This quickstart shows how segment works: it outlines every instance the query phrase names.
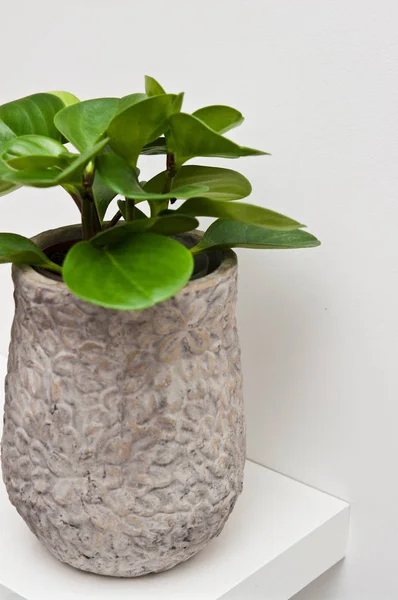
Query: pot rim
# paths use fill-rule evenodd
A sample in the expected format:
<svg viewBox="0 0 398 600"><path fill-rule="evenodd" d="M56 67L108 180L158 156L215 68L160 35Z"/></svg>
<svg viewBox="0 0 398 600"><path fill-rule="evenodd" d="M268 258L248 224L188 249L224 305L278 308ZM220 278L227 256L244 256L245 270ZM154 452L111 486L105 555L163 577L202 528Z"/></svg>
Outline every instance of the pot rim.
<svg viewBox="0 0 398 600"><path fill-rule="evenodd" d="M222 257L220 264L215 270L201 278L191 280L175 295L177 297L187 291L203 290L212 287L222 279L228 279L237 269L237 255L232 249L221 250ZM19 265L13 264L12 269L13 275L19 275L33 285L42 287L46 286L54 290L58 288L61 291L68 291L71 295L75 295L67 287L63 280L57 278L53 278L46 275L29 265ZM81 225L77 224L73 224L44 231L30 238L34 242L42 249L56 242L69 241L76 239L76 233L81 233ZM190 236L195 237L199 240L203 235L203 231L195 230L196 231L187 232Z"/></svg>

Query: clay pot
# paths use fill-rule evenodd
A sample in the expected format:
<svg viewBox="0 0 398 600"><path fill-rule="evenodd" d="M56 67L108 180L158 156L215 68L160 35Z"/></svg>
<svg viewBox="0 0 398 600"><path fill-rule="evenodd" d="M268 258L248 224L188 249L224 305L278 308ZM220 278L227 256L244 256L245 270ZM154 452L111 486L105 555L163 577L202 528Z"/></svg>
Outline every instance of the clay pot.
<svg viewBox="0 0 398 600"><path fill-rule="evenodd" d="M5 422L2 443L3 476L11 501L36 536L60 560L80 569L104 575L130 577L167 570L202 550L221 531L241 491L245 456L245 440L240 353L235 314L237 263L234 252L224 252L220 266L209 275L191 282L173 298L143 311L117 311L96 306L76 298L63 283L27 266L13 266L16 305L6 382ZM34 239L43 249L55 243L76 239L77 227L67 227L41 234Z"/></svg>

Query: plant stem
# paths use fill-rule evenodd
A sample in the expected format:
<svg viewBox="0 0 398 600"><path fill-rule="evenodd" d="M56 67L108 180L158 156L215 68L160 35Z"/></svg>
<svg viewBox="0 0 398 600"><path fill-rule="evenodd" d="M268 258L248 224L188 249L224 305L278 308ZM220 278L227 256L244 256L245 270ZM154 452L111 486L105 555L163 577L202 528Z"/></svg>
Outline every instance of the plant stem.
<svg viewBox="0 0 398 600"><path fill-rule="evenodd" d="M174 178L176 174L177 171L175 165L175 157L173 153L167 153L166 158L166 167L170 177Z"/></svg>
<svg viewBox="0 0 398 600"><path fill-rule="evenodd" d="M94 203L88 198L83 193L82 200L82 226L83 240L89 240L97 234L101 230L95 226L96 221L95 214L96 213Z"/></svg>
<svg viewBox="0 0 398 600"><path fill-rule="evenodd" d="M128 198L126 196L126 221L133 221L135 217L135 203L134 199Z"/></svg>
<svg viewBox="0 0 398 600"><path fill-rule="evenodd" d="M122 214L120 210L119 209L107 226L107 228L111 228L115 226L118 223L122 216Z"/></svg>
<svg viewBox="0 0 398 600"><path fill-rule="evenodd" d="M70 194L75 203L78 208L81 213L82 211L82 205L80 197L75 193L72 193Z"/></svg>
<svg viewBox="0 0 398 600"><path fill-rule="evenodd" d="M62 275L62 267L52 261L50 261L42 266L45 268L49 270Z"/></svg>
<svg viewBox="0 0 398 600"><path fill-rule="evenodd" d="M90 163L86 169L83 177L81 194L82 204L82 231L84 240L89 240L97 234L102 229L95 203L93 193L92 187L94 176L94 172L93 165Z"/></svg>
<svg viewBox="0 0 398 600"><path fill-rule="evenodd" d="M170 192L172 186L173 180L177 173L175 165L175 158L173 153L168 153L166 159L166 163L167 175L164 187L163 188L162 193L166 194Z"/></svg>
<svg viewBox="0 0 398 600"><path fill-rule="evenodd" d="M177 172L175 165L175 158L173 153L168 153L166 160L166 167L167 169L165 182L162 191L163 194L167 194L170 193L174 177L176 176ZM151 209L151 216L153 217L157 216L159 212L163 211L168 209L169 200L155 201L149 201ZM171 203L175 202L176 199L171 199Z"/></svg>

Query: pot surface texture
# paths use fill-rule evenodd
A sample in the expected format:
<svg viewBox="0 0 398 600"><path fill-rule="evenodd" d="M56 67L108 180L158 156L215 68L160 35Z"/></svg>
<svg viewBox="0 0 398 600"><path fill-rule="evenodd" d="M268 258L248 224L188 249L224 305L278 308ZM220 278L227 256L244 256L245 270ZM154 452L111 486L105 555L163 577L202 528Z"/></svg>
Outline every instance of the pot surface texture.
<svg viewBox="0 0 398 600"><path fill-rule="evenodd" d="M221 531L242 489L245 454L245 436L240 353L235 314L237 265L235 253L227 251L215 272L191 282L173 298L143 311L117 311L96 306L76 298L62 282L48 277L30 267L13 266L16 308L9 354L2 449L3 476L10 500L33 532L58 559L82 570L110 576L133 577L166 570L198 553ZM77 229L73 226L40 234L34 239L42 247L76 238Z"/></svg>

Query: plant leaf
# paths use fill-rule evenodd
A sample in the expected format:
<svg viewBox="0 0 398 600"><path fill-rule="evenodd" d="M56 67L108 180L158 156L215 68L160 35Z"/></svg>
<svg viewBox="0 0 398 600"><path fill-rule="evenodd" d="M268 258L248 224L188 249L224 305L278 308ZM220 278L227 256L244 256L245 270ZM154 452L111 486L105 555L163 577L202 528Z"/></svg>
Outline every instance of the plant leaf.
<svg viewBox="0 0 398 600"><path fill-rule="evenodd" d="M22 186L40 187L52 187L59 184L58 178L61 173L61 171L53 169L40 169L11 170L4 175L3 176L3 180L12 182Z"/></svg>
<svg viewBox="0 0 398 600"><path fill-rule="evenodd" d="M222 105L212 105L199 109L192 114L203 122L209 127L218 133L224 133L235 127L239 126L244 120L243 115L237 110L231 107Z"/></svg>
<svg viewBox="0 0 398 600"><path fill-rule="evenodd" d="M119 113L122 112L134 104L143 100L147 98L147 94L143 93L134 93L129 95L128 95L120 99L117 112Z"/></svg>
<svg viewBox="0 0 398 600"><path fill-rule="evenodd" d="M174 198L174 197L187 198L198 195L207 191L207 186L191 185L182 186L168 193L162 194L146 188L151 182L146 183L144 190L140 185L138 181L136 170L128 165L120 156L110 152L107 152L98 157L96 164L102 179L106 185L117 193L125 196L129 198L133 198L138 202L145 200L158 200Z"/></svg>
<svg viewBox="0 0 398 600"><path fill-rule="evenodd" d="M174 214L160 215L156 217L154 224L150 227L150 231L164 235L173 235L195 230L199 225L199 221L195 218L188 215L178 214Z"/></svg>
<svg viewBox="0 0 398 600"><path fill-rule="evenodd" d="M145 76L145 89L146 93L149 97L159 95L166 94L165 90L162 87L155 79L149 76Z"/></svg>
<svg viewBox="0 0 398 600"><path fill-rule="evenodd" d="M0 180L0 197L7 194L19 188L20 186L11 182Z"/></svg>
<svg viewBox="0 0 398 600"><path fill-rule="evenodd" d="M0 264L8 263L32 265L44 267L60 272L61 268L53 263L36 244L26 237L11 233L0 233Z"/></svg>
<svg viewBox="0 0 398 600"><path fill-rule="evenodd" d="M76 103L80 102L80 100L73 94L69 92L65 91L50 91L52 92L47 92L49 93L56 96L56 97L60 98L63 103L64 106L69 106Z"/></svg>
<svg viewBox="0 0 398 600"><path fill-rule="evenodd" d="M199 224L198 220L194 217L180 214L173 213L155 217L145 218L141 218L123 223L121 223L114 227L105 230L99 233L90 241L95 245L103 246L104 245L114 244L134 233L140 233L147 231L164 235L173 235L196 229Z"/></svg>
<svg viewBox="0 0 398 600"><path fill-rule="evenodd" d="M13 171L0 159L0 196L6 195L6 194L10 193L16 189L18 189L19 185L14 183L10 181L5 180L2 178Z"/></svg>
<svg viewBox="0 0 398 600"><path fill-rule="evenodd" d="M74 155L76 158L62 171L55 169L42 169L10 170L2 175L2 179L8 181L22 185L37 187L52 187L64 183L77 184L81 184L81 180L84 169L88 162L104 149L108 142L106 138L96 144L96 145L80 155Z"/></svg>
<svg viewBox="0 0 398 600"><path fill-rule="evenodd" d="M73 182L81 182L81 178L84 170L88 163L95 157L102 152L109 142L108 138L100 140L100 141L92 147L89 148L84 152L77 156L73 162L65 169L60 174L56 183Z"/></svg>
<svg viewBox="0 0 398 600"><path fill-rule="evenodd" d="M7 174L11 170L5 162L0 158L0 197L4 195L8 194L17 189L18 189L19 185L9 181L3 180L3 176ZM0 154L6 143L8 143L12 139L16 137L9 127L0 119Z"/></svg>
<svg viewBox="0 0 398 600"><path fill-rule="evenodd" d="M16 137L15 133L0 119L0 151L4 146L4 145L10 141L12 139Z"/></svg>
<svg viewBox="0 0 398 600"><path fill-rule="evenodd" d="M172 113L179 113L181 110L183 102L184 97L184 93L182 92L177 95L173 104L173 108Z"/></svg>
<svg viewBox="0 0 398 600"><path fill-rule="evenodd" d="M116 193L105 184L97 170L95 173L93 185L93 191L94 199L100 221L102 222L105 216L107 208L116 195Z"/></svg>
<svg viewBox="0 0 398 600"><path fill-rule="evenodd" d="M65 138L74 145L77 150L84 152L96 144L103 136L107 129L109 124L117 112L119 104L119 99L115 98L100 98L85 101L65 107L56 114L54 121L56 126Z"/></svg>
<svg viewBox="0 0 398 600"><path fill-rule="evenodd" d="M39 93L10 102L0 106L0 120L17 136L32 134L40 135L62 141L62 136L54 124L54 116L65 106L60 97L50 93Z"/></svg>
<svg viewBox="0 0 398 600"><path fill-rule="evenodd" d="M237 158L242 156L257 155L263 155L267 153L258 150L242 147L212 130L209 127L196 117L185 113L175 113L169 117L170 129L170 134L168 140L168 150L176 155L176 166L179 167L188 160L194 157L201 156L205 157L208 156L228 158Z"/></svg>
<svg viewBox="0 0 398 600"><path fill-rule="evenodd" d="M105 184L117 194L123 195L127 197L135 198L137 194L144 193L139 183L136 170L128 165L124 159L112 152L106 152L97 158L96 163L97 170Z"/></svg>
<svg viewBox="0 0 398 600"><path fill-rule="evenodd" d="M159 137L159 138L150 143L145 145L141 150L141 154L147 155L151 155L166 154L167 152L166 141L164 137Z"/></svg>
<svg viewBox="0 0 398 600"><path fill-rule="evenodd" d="M204 216L221 218L264 227L277 230L292 230L304 227L305 226L296 221L277 212L254 205L244 203L213 200L206 198L192 198L183 203L177 211L186 214L197 216Z"/></svg>
<svg viewBox="0 0 398 600"><path fill-rule="evenodd" d="M314 247L320 245L319 240L309 233L298 229L290 231L278 231L266 229L262 227L242 223L234 221L219 219L211 225L204 235L199 243L192 250L193 254L216 248L236 248L281 249L306 248Z"/></svg>
<svg viewBox="0 0 398 600"><path fill-rule="evenodd" d="M250 182L242 175L236 171L223 168L191 165L181 167L173 180L171 192L176 188L184 186L193 186L197 185L206 186L209 190L199 195L205 198L209 198L215 200L234 200L243 198L247 196L251 193L252 189ZM146 190L160 193L166 182L168 175L167 171L163 171L150 180L145 186Z"/></svg>
<svg viewBox="0 0 398 600"><path fill-rule="evenodd" d="M159 96L154 96L141 101L134 104L122 112L116 115L110 124L107 133L110 139L110 145L117 154L125 158L129 164L135 167L139 155L143 147L157 138L163 132L168 128L168 123L167 119L174 109L175 95L164 94Z"/></svg>
<svg viewBox="0 0 398 600"><path fill-rule="evenodd" d="M24 135L26 136L15 137L11 139L4 145L3 150L2 159L11 167L15 169L26 169L45 168L55 166L67 166L70 162L74 160L75 156L68 151L59 141L47 137L36 135Z"/></svg>
<svg viewBox="0 0 398 600"><path fill-rule="evenodd" d="M135 205L134 216L135 216L135 220L142 219L148 219L147 215L136 206ZM126 219L126 201L124 200L118 200L117 203L120 211L124 219Z"/></svg>
<svg viewBox="0 0 398 600"><path fill-rule="evenodd" d="M63 267L64 282L75 295L87 301L106 307L124 310L133 310L144 309L173 296L188 282L193 270L193 259L191 253L180 243L165 236L147 232L132 234L112 246L98 247L90 241L80 242L71 248L66 257Z"/></svg>

